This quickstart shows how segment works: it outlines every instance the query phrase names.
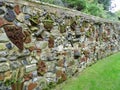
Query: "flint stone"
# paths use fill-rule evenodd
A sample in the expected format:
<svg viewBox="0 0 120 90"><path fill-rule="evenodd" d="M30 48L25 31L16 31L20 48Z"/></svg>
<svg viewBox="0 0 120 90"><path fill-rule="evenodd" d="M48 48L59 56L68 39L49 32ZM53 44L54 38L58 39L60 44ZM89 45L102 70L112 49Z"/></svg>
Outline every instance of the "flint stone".
<svg viewBox="0 0 120 90"><path fill-rule="evenodd" d="M30 55L30 51L26 49L18 56L21 57Z"/></svg>
<svg viewBox="0 0 120 90"><path fill-rule="evenodd" d="M56 74L55 74L51 72L47 72L44 76L47 78L56 78Z"/></svg>
<svg viewBox="0 0 120 90"><path fill-rule="evenodd" d="M9 60L12 61L17 60L17 56L9 56Z"/></svg>
<svg viewBox="0 0 120 90"><path fill-rule="evenodd" d="M9 53L6 51L0 51L0 56L6 57L6 55L7 57Z"/></svg>
<svg viewBox="0 0 120 90"><path fill-rule="evenodd" d="M16 17L14 12L13 11L13 10L8 9L7 13L4 15L4 17L7 21L12 22L14 21Z"/></svg>
<svg viewBox="0 0 120 90"><path fill-rule="evenodd" d="M0 62L4 62L7 61L7 58L1 57L0 58Z"/></svg>
<svg viewBox="0 0 120 90"><path fill-rule="evenodd" d="M54 61L50 61L52 62L46 62L46 65L48 69L47 71L50 72L55 72L55 68L56 66Z"/></svg>
<svg viewBox="0 0 120 90"><path fill-rule="evenodd" d="M0 73L10 70L10 67L8 63L0 63Z"/></svg>
<svg viewBox="0 0 120 90"><path fill-rule="evenodd" d="M46 41L39 41L37 42L36 43L36 47L42 49L46 49L44 48L48 47L48 42Z"/></svg>
<svg viewBox="0 0 120 90"><path fill-rule="evenodd" d="M37 68L36 64L31 64L33 65L28 65L24 68L26 68L26 72L31 72L36 70Z"/></svg>
<svg viewBox="0 0 120 90"><path fill-rule="evenodd" d="M30 19L30 15L26 14L24 18L25 20L29 20Z"/></svg>
<svg viewBox="0 0 120 90"><path fill-rule="evenodd" d="M33 58L31 61L31 64L36 64L38 61L37 60Z"/></svg>
<svg viewBox="0 0 120 90"><path fill-rule="evenodd" d="M0 2L0 6L1 8L4 4L1 0Z"/></svg>
<svg viewBox="0 0 120 90"><path fill-rule="evenodd" d="M21 66L20 62L16 61L14 61L10 63L11 68L14 69L15 69Z"/></svg>
<svg viewBox="0 0 120 90"><path fill-rule="evenodd" d="M29 64L27 60L25 59L20 62L24 65L28 65Z"/></svg>
<svg viewBox="0 0 120 90"><path fill-rule="evenodd" d="M12 47L13 47L11 43L7 43L6 46L8 49L12 49Z"/></svg>

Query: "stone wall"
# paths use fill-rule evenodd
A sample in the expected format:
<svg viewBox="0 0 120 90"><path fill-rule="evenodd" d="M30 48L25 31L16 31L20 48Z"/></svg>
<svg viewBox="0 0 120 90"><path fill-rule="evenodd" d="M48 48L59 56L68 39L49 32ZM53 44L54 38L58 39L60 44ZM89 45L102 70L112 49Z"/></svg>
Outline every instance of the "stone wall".
<svg viewBox="0 0 120 90"><path fill-rule="evenodd" d="M92 64L98 60L119 51L120 49L120 23L102 19L100 18L84 14L80 12L61 7L59 7L41 3L29 2L18 0L8 0L1 2L0 0L0 90L46 90L68 79L74 75L75 73L79 72L88 66Z"/></svg>

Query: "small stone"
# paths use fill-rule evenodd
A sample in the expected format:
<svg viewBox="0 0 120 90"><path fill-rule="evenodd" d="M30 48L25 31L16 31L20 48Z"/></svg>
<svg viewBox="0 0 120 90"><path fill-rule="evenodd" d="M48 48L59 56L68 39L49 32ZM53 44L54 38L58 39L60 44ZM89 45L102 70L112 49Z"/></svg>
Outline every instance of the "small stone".
<svg viewBox="0 0 120 90"><path fill-rule="evenodd" d="M48 47L48 42L46 41L36 41L38 42L34 42L36 43L36 47L42 49L44 49Z"/></svg>
<svg viewBox="0 0 120 90"><path fill-rule="evenodd" d="M56 78L56 74L55 74L51 72L47 72L44 76L47 78Z"/></svg>
<svg viewBox="0 0 120 90"><path fill-rule="evenodd" d="M14 21L16 17L14 12L13 11L13 10L8 9L7 13L4 15L4 17L7 21L12 22Z"/></svg>
<svg viewBox="0 0 120 90"><path fill-rule="evenodd" d="M13 47L11 43L7 43L6 46L8 49L12 49L12 47Z"/></svg>
<svg viewBox="0 0 120 90"><path fill-rule="evenodd" d="M23 65L28 65L28 61L26 59L21 61Z"/></svg>
<svg viewBox="0 0 120 90"><path fill-rule="evenodd" d="M1 57L0 58L0 62L6 62L7 60L7 58Z"/></svg>
<svg viewBox="0 0 120 90"><path fill-rule="evenodd" d="M21 13L20 14L16 16L16 19L21 22L24 22L25 18L24 20L24 15L25 14Z"/></svg>
<svg viewBox="0 0 120 90"><path fill-rule="evenodd" d="M31 64L36 64L38 61L37 60L33 58L31 61Z"/></svg>
<svg viewBox="0 0 120 90"><path fill-rule="evenodd" d="M33 32L38 31L40 29L37 27L32 27L29 29Z"/></svg>
<svg viewBox="0 0 120 90"><path fill-rule="evenodd" d="M3 72L10 70L10 67L8 63L0 63L0 73Z"/></svg>
<svg viewBox="0 0 120 90"><path fill-rule="evenodd" d="M40 61L39 63L38 61L38 74L42 76L47 72L47 67L44 61Z"/></svg>
<svg viewBox="0 0 120 90"><path fill-rule="evenodd" d="M6 51L0 51L0 56L6 57L6 55L7 57L9 53Z"/></svg>
<svg viewBox="0 0 120 90"><path fill-rule="evenodd" d="M0 2L0 6L1 8L4 4L1 0Z"/></svg>
<svg viewBox="0 0 120 90"><path fill-rule="evenodd" d="M14 61L10 63L10 65L12 69L16 69L16 68L20 67L21 63L20 65L20 62L16 61Z"/></svg>
<svg viewBox="0 0 120 90"><path fill-rule="evenodd" d="M0 9L0 15L4 14L6 12L4 10Z"/></svg>
<svg viewBox="0 0 120 90"><path fill-rule="evenodd" d="M0 51L7 49L4 43L0 43Z"/></svg>
<svg viewBox="0 0 120 90"><path fill-rule="evenodd" d="M31 72L36 70L37 68L36 64L31 64L33 65L27 65L26 68L26 72Z"/></svg>
<svg viewBox="0 0 120 90"><path fill-rule="evenodd" d="M37 83L30 83L28 86L28 90L35 90L33 89L37 87Z"/></svg>
<svg viewBox="0 0 120 90"><path fill-rule="evenodd" d="M14 4L12 3L6 3L6 7L8 10L12 10L14 8Z"/></svg>
<svg viewBox="0 0 120 90"><path fill-rule="evenodd" d="M26 19L24 20L29 20L30 19L30 15L26 14L24 18Z"/></svg>
<svg viewBox="0 0 120 90"><path fill-rule="evenodd" d="M10 60L12 61L17 60L17 56L10 56L9 59Z"/></svg>
<svg viewBox="0 0 120 90"><path fill-rule="evenodd" d="M21 11L19 5L15 5L17 6L14 6L14 10L17 15L20 13L21 13Z"/></svg>

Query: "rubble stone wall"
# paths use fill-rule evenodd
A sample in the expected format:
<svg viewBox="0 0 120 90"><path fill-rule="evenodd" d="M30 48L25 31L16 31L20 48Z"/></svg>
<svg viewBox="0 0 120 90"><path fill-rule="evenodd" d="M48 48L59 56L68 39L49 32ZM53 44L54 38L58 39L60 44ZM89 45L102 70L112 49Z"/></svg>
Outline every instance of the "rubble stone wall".
<svg viewBox="0 0 120 90"><path fill-rule="evenodd" d="M0 1L0 90L46 90L68 79L74 75L75 73L79 72L88 66L92 64L98 60L114 53L120 51L120 23L102 19L100 18L84 14L80 12L61 7L59 7L41 3L29 2L18 0L7 0L5 1Z"/></svg>

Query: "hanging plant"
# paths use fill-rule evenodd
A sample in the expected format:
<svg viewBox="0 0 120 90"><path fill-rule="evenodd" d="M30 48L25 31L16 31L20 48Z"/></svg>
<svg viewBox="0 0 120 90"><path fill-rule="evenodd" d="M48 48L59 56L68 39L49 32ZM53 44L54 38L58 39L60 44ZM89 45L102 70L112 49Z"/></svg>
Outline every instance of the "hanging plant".
<svg viewBox="0 0 120 90"><path fill-rule="evenodd" d="M83 21L83 22L82 26L86 28L90 25L89 24L88 21Z"/></svg>
<svg viewBox="0 0 120 90"><path fill-rule="evenodd" d="M80 32L84 32L85 30L83 26L80 28Z"/></svg>
<svg viewBox="0 0 120 90"><path fill-rule="evenodd" d="M64 24L62 25L61 23L59 26L60 33L62 33L66 32L66 25Z"/></svg>
<svg viewBox="0 0 120 90"><path fill-rule="evenodd" d="M74 31L76 27L77 24L75 19L73 18L71 18L70 28Z"/></svg>
<svg viewBox="0 0 120 90"><path fill-rule="evenodd" d="M40 21L39 20L39 15L37 14L33 16L30 17L32 18L29 18L30 22L32 26L37 26L38 25Z"/></svg>
<svg viewBox="0 0 120 90"><path fill-rule="evenodd" d="M43 21L44 27L47 31L51 32L49 31L53 28L53 24L54 22L51 17L50 14L47 14L44 20Z"/></svg>
<svg viewBox="0 0 120 90"><path fill-rule="evenodd" d="M89 29L86 33L86 37L89 38L90 38L91 34L91 31Z"/></svg>
<svg viewBox="0 0 120 90"><path fill-rule="evenodd" d="M27 30L25 31L23 31L24 37L24 43L26 43L26 44L31 42L31 33Z"/></svg>

